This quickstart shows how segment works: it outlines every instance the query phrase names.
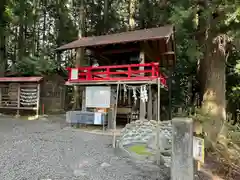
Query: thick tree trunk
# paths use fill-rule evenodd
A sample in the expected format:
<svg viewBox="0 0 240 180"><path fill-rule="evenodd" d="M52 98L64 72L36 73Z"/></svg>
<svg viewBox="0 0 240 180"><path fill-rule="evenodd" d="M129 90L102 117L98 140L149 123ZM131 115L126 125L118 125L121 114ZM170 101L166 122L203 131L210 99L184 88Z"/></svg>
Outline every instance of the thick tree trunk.
<svg viewBox="0 0 240 180"><path fill-rule="evenodd" d="M8 1L4 0L3 1L0 6L0 77L3 77L5 73L7 63L6 52L6 31L7 23L4 16L6 6L7 2Z"/></svg>
<svg viewBox="0 0 240 180"><path fill-rule="evenodd" d="M203 59L204 63L203 62L206 75L204 90L202 105L202 110L209 118L204 124L204 131L207 135L207 139L213 144L216 143L219 134L223 126L224 122L226 118L226 107L225 92L226 88L225 81L225 67L226 69L225 60L225 40L221 37L217 37L214 44L209 44L208 47L212 46L211 50L208 48L209 51L206 52L208 55Z"/></svg>
<svg viewBox="0 0 240 180"><path fill-rule="evenodd" d="M202 113L206 116L206 120L203 124L203 129L206 134L207 139L206 144L207 148L215 144L222 129L226 116L225 89L226 91L225 82L225 75L226 47L227 41L225 36L219 36L212 30L216 28L217 21L214 19L210 10L207 16L203 12L207 11L210 5L208 0L203 1L199 2L199 32L198 40L199 44L202 48L204 56L200 61L199 73L199 77L201 88L201 94L200 98L202 101Z"/></svg>
<svg viewBox="0 0 240 180"><path fill-rule="evenodd" d="M3 77L5 73L7 63L6 54L6 42L5 33L1 32L0 35L0 77Z"/></svg>

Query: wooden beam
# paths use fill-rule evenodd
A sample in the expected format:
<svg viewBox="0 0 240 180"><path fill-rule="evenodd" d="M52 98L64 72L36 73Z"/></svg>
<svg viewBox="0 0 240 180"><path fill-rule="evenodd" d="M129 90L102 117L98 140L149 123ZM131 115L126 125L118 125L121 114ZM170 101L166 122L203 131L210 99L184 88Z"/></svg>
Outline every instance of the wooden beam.
<svg viewBox="0 0 240 180"><path fill-rule="evenodd" d="M169 52L161 53L161 55L174 55L176 53L173 51L167 51Z"/></svg>
<svg viewBox="0 0 240 180"><path fill-rule="evenodd" d="M119 54L129 52L136 52L140 50L139 48L130 48L126 49L118 49L103 51L104 50L100 51L97 51L100 53L104 55L115 54Z"/></svg>

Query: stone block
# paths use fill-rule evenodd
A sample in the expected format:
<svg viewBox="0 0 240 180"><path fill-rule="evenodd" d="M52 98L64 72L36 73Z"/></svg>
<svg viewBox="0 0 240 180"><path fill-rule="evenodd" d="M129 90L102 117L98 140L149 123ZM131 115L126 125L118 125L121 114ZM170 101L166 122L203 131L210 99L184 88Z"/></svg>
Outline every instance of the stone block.
<svg viewBox="0 0 240 180"><path fill-rule="evenodd" d="M186 118L174 118L172 122L173 135L172 142L172 163L171 172L172 180L192 180L194 179L194 175L193 154L193 123L192 119Z"/></svg>

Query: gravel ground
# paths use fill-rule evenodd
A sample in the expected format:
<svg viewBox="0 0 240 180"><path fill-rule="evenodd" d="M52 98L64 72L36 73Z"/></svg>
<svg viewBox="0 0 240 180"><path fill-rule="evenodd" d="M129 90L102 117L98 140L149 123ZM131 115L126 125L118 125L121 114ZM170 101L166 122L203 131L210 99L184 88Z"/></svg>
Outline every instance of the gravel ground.
<svg viewBox="0 0 240 180"><path fill-rule="evenodd" d="M164 180L168 179L169 171L163 168L159 168L153 165L149 165L145 163L131 160L121 152L112 149L110 145L112 141L110 137L106 136L96 135L65 127L64 122L64 118L49 117L50 121L39 120L37 121L18 120L7 117L0 117L0 180L87 180Z"/></svg>

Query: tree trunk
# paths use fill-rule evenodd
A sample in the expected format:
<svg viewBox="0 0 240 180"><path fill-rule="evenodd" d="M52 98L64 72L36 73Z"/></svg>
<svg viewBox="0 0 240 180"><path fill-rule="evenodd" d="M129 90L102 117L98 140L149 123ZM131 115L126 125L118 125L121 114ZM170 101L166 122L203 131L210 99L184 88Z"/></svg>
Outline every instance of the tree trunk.
<svg viewBox="0 0 240 180"><path fill-rule="evenodd" d="M20 6L23 11L20 16L19 27L18 42L18 60L19 62L22 61L25 53L25 35L24 37L25 31L25 12L26 14L25 9L25 3L22 1L20 1Z"/></svg>
<svg viewBox="0 0 240 180"><path fill-rule="evenodd" d="M135 16L136 4L136 0L130 0L129 3L129 25L128 30L134 30L136 24L134 16Z"/></svg>
<svg viewBox="0 0 240 180"><path fill-rule="evenodd" d="M222 37L212 31L215 27L216 23L212 16L212 12L208 9L210 5L208 0L205 0L198 3L199 10L198 14L199 20L198 29L199 33L197 39L204 55L200 61L199 66L199 79L201 87L201 91L200 96L202 108L202 113L207 117L203 123L203 129L206 134L206 147L209 148L216 143L219 134L223 126L224 121L226 118L225 105L226 107L225 100L225 62L226 41L225 37ZM210 11L207 15L203 12Z"/></svg>
<svg viewBox="0 0 240 180"><path fill-rule="evenodd" d="M108 28L108 10L109 0L104 0L104 29L103 30L105 31L102 31L106 34L107 34Z"/></svg>
<svg viewBox="0 0 240 180"><path fill-rule="evenodd" d="M47 23L46 25L47 17L47 13L46 9L47 5L47 1L45 0L43 2L43 29L42 34L43 32L42 43L43 43L41 48L44 53L45 51L45 47L46 35ZM57 21L59 21L58 18Z"/></svg>
<svg viewBox="0 0 240 180"><path fill-rule="evenodd" d="M6 33L2 32L0 34L0 77L4 77L5 72L7 63L6 54L6 41L5 34Z"/></svg>
<svg viewBox="0 0 240 180"><path fill-rule="evenodd" d="M80 11L79 16L80 14L79 21L79 31L78 35L80 39L81 38L85 35L85 19L84 4L84 0L81 0L80 9ZM76 60L75 67L84 66L82 65L87 65L86 62L84 64L84 48L78 48L77 51L76 56ZM74 86L74 104L73 109L80 109L80 87L78 86Z"/></svg>
<svg viewBox="0 0 240 180"><path fill-rule="evenodd" d="M36 32L37 30L37 23L38 19L37 12L38 4L38 0L36 0L35 2L34 0L33 13L34 17L33 21L34 19L32 30L32 43L31 43L32 45L31 50L32 56L35 56L36 54L36 48L37 36L36 38L37 34Z"/></svg>
<svg viewBox="0 0 240 180"><path fill-rule="evenodd" d="M5 73L7 63L6 52L6 31L7 23L4 16L6 6L7 2L8 1L4 0L3 1L0 6L0 77L3 77Z"/></svg>
<svg viewBox="0 0 240 180"><path fill-rule="evenodd" d="M226 40L222 37L216 37L215 43L209 44L207 50L206 54L208 54L203 60L204 67L206 74L202 106L203 113L207 115L210 118L203 124L204 131L207 135L207 139L213 144L216 143L219 134L223 126L224 122L226 118L226 107L225 92L226 88L225 81L226 77L225 72L226 67L225 62L225 45ZM210 41L207 42L210 43Z"/></svg>

